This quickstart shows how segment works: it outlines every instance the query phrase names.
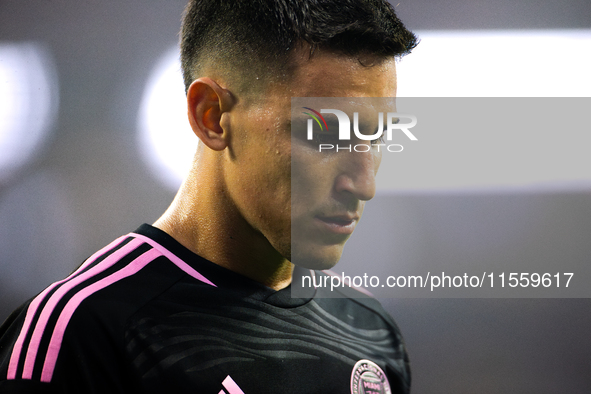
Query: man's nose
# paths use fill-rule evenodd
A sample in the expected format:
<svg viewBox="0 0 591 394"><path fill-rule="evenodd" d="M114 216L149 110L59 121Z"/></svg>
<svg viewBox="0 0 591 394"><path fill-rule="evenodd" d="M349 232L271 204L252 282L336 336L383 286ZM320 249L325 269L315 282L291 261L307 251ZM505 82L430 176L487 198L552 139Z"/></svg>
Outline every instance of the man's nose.
<svg viewBox="0 0 591 394"><path fill-rule="evenodd" d="M368 144L365 148L358 149L363 150L369 148L369 151L355 151L351 148L351 152L340 152L341 157L340 172L335 180L335 191L338 193L351 193L356 199L365 201L371 199L375 196L376 188L375 178L380 162L381 156L375 153L372 147Z"/></svg>

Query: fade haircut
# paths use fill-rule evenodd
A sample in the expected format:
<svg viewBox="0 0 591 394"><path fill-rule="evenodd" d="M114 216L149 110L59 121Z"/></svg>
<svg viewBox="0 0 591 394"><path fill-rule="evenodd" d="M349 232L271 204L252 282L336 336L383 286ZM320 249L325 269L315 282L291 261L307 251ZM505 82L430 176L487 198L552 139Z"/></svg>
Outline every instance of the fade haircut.
<svg viewBox="0 0 591 394"><path fill-rule="evenodd" d="M292 49L308 43L311 57L315 50L323 50L358 58L363 55L372 55L380 58L400 57L410 52L418 43L416 36L404 27L392 7L386 0L191 0L185 10L180 36L181 58L185 90L196 80L207 67L229 78L237 78L238 83L263 75L265 79L289 77Z"/></svg>

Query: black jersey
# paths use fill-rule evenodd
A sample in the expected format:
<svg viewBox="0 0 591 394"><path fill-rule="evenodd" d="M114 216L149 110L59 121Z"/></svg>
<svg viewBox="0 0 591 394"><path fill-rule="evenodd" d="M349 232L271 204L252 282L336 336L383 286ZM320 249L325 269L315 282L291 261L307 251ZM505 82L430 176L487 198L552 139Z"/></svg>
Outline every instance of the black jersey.
<svg viewBox="0 0 591 394"><path fill-rule="evenodd" d="M398 328L375 299L321 298L321 289L311 289L308 298L291 298L290 289L275 291L195 255L164 232L144 224L136 232L120 238L95 254L67 278L55 283L14 312L0 328L0 392L133 393L210 393L214 394L305 393L405 393L409 391L410 376L406 352Z"/></svg>

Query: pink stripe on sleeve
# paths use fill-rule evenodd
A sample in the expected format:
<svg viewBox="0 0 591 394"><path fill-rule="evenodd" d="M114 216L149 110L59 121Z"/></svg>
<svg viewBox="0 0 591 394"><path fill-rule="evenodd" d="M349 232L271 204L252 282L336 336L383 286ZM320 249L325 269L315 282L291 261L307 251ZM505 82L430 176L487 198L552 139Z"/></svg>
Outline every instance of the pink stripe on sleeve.
<svg viewBox="0 0 591 394"><path fill-rule="evenodd" d="M11 380L15 379L20 355L26 335L29 331L31 323L37 311L39 305L45 297L52 289L70 279L73 277L87 266L97 260L102 255L119 244L119 243L128 236L122 236L100 250L87 259L78 269L65 278L52 284L48 287L36 297L33 300L28 307L23 326L13 348L8 368L7 379Z"/></svg>
<svg viewBox="0 0 591 394"><path fill-rule="evenodd" d="M40 345L41 339L46 328L47 323L57 304L68 291L88 279L100 273L113 265L126 255L134 250L144 242L138 239L134 239L120 249L113 253L102 262L64 284L51 296L43 309L36 325L27 351L23 372L22 379L31 379L37 353Z"/></svg>
<svg viewBox="0 0 591 394"><path fill-rule="evenodd" d="M151 249L138 257L129 264L120 270L92 284L80 291L70 299L64 308L59 317L52 335L49 346L48 351L43 367L41 378L41 382L50 382L53 374L65 331L70 320L77 307L89 296L98 291L122 279L130 276L136 273L162 254L157 249Z"/></svg>
<svg viewBox="0 0 591 394"><path fill-rule="evenodd" d="M182 270L191 276L200 281L215 287L218 287L202 275L185 262L168 250L161 245L149 238L139 234L131 233L130 235L142 240L161 252L163 256L167 258Z"/></svg>

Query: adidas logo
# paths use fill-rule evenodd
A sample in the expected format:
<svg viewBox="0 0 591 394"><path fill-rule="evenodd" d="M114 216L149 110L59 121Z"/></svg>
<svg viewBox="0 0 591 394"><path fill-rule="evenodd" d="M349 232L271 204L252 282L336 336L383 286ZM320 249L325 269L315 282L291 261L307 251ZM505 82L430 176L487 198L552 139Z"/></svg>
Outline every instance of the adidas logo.
<svg viewBox="0 0 591 394"><path fill-rule="evenodd" d="M223 387L228 391L221 390L218 394L245 394L242 390L230 376L229 374L224 380L222 383Z"/></svg>

